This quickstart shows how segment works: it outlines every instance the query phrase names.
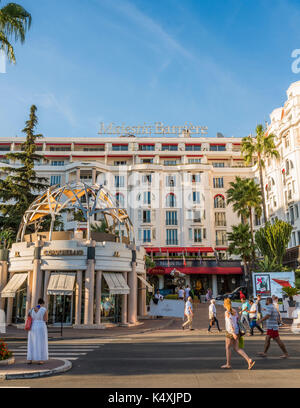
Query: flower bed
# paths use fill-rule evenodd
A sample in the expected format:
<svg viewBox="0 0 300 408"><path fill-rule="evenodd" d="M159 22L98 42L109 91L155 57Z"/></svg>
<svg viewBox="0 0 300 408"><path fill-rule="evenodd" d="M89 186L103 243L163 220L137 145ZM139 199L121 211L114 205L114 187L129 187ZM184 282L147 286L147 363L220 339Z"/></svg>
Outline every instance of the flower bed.
<svg viewBox="0 0 300 408"><path fill-rule="evenodd" d="M7 360L11 358L12 358L13 354L12 352L8 350L6 343L2 340L0 338L0 362Z"/></svg>

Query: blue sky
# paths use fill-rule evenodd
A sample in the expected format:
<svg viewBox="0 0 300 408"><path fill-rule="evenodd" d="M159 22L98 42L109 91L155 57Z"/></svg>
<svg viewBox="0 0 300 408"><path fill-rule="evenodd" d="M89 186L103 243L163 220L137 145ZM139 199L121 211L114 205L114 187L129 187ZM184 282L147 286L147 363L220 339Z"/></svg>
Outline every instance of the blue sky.
<svg viewBox="0 0 300 408"><path fill-rule="evenodd" d="M283 104L286 98L286 90L291 82L300 80L300 74L293 74L291 52L300 47L300 2L294 0L79 0L18 0L32 14L33 22L25 43L15 47L17 64L7 66L7 74L0 74L0 137L7 137L20 135L32 103L38 106L39 131L48 137L96 137L100 122L131 125L150 124L160 120L167 125L183 125L187 122L208 127L208 136L215 136L219 130L226 136L242 137L253 131L257 123L264 123L273 109Z"/></svg>

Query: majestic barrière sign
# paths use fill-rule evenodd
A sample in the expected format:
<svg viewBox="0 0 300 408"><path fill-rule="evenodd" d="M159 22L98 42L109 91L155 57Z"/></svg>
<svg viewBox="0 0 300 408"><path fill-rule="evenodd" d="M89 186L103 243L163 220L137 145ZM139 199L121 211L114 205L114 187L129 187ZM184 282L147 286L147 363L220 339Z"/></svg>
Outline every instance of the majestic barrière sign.
<svg viewBox="0 0 300 408"><path fill-rule="evenodd" d="M104 134L127 135L155 135L153 134L163 135L172 134L177 135L181 134L185 132L189 134L207 134L208 127L204 126L195 126L191 123L186 122L184 126L165 125L161 122L155 122L154 125L146 125L146 122L142 125L135 126L115 125L113 122L108 125L106 125L101 121L100 126L99 134L104 135Z"/></svg>

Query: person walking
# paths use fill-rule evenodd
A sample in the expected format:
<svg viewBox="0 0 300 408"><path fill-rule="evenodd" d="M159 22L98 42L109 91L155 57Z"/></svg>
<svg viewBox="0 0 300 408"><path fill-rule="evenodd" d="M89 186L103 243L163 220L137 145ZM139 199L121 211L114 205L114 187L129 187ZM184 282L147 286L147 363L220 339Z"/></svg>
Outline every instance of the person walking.
<svg viewBox="0 0 300 408"><path fill-rule="evenodd" d="M258 294L256 299L257 311L257 323L262 317L262 311L261 296L262 295ZM258 326L262 328L260 329L263 329L262 324Z"/></svg>
<svg viewBox="0 0 300 408"><path fill-rule="evenodd" d="M219 326L218 320L216 314L216 312L215 299L212 299L209 308L209 322L208 331L209 333L211 329L214 324L216 323L219 333L221 330Z"/></svg>
<svg viewBox="0 0 300 408"><path fill-rule="evenodd" d="M240 321L241 325L244 327L245 333L247 330L246 325L247 325L250 332L250 327L249 314L250 306L248 302L245 298L243 298L241 299L242 305L240 313L241 317Z"/></svg>
<svg viewBox="0 0 300 408"><path fill-rule="evenodd" d="M254 303L253 299L249 299L250 308L249 312L250 328L250 335L254 335L254 328L256 327L261 333L262 336L264 334L264 330L257 324L257 305L258 304Z"/></svg>
<svg viewBox="0 0 300 408"><path fill-rule="evenodd" d="M38 301L38 305L31 309L29 313L32 319L31 327L28 333L27 354L27 363L31 365L33 361L37 361L39 365L40 364L44 364L44 362L48 360L48 335L46 323L48 320L48 314L47 310L44 306L44 300L40 298Z"/></svg>
<svg viewBox="0 0 300 408"><path fill-rule="evenodd" d="M267 334L265 340L265 344L264 351L257 354L263 357L267 357L267 353L270 346L271 338L275 341L283 352L282 358L288 358L289 356L286 348L284 344L281 340L279 335L278 326L278 313L275 307L274 307L272 298L268 297L266 300L266 315L257 323L260 323L266 320Z"/></svg>
<svg viewBox="0 0 300 408"><path fill-rule="evenodd" d="M232 348L246 360L248 364L248 370L252 369L255 363L255 361L248 356L243 349L239 348L239 331L238 318L238 314L232 307L231 301L228 297L224 300L225 316L225 334L226 356L226 364L220 367L223 369L228 369L232 368L231 365L231 350Z"/></svg>
<svg viewBox="0 0 300 408"><path fill-rule="evenodd" d="M240 299L240 300L245 299L246 299L246 297L244 293L243 294L242 290L239 291Z"/></svg>
<svg viewBox="0 0 300 408"><path fill-rule="evenodd" d="M189 295L190 297L190 290L191 290L189 286L190 285L187 285L184 291L185 291L185 299L187 302Z"/></svg>
<svg viewBox="0 0 300 408"><path fill-rule="evenodd" d="M279 327L283 325L281 314L279 308L279 300L277 296L274 295L272 296L273 304L278 314L278 321Z"/></svg>
<svg viewBox="0 0 300 408"><path fill-rule="evenodd" d="M210 288L207 289L206 298L206 302L209 302L212 298L212 292Z"/></svg>
<svg viewBox="0 0 300 408"><path fill-rule="evenodd" d="M185 309L184 313L187 318L187 320L184 324L183 322L182 329L184 330L186 325L188 325L190 330L194 330L192 327L193 315L193 311L192 298L189 296L185 305Z"/></svg>
<svg viewBox="0 0 300 408"><path fill-rule="evenodd" d="M180 300L184 300L184 291L182 287L180 287L178 291L178 299Z"/></svg>

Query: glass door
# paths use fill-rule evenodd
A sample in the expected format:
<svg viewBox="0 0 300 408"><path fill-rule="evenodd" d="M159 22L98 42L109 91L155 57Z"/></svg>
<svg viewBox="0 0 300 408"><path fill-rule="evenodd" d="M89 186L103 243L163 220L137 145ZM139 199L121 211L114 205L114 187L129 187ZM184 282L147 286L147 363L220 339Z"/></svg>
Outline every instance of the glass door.
<svg viewBox="0 0 300 408"><path fill-rule="evenodd" d="M63 323L63 325L72 325L73 307L73 295L50 295L49 308L49 323L56 325Z"/></svg>

